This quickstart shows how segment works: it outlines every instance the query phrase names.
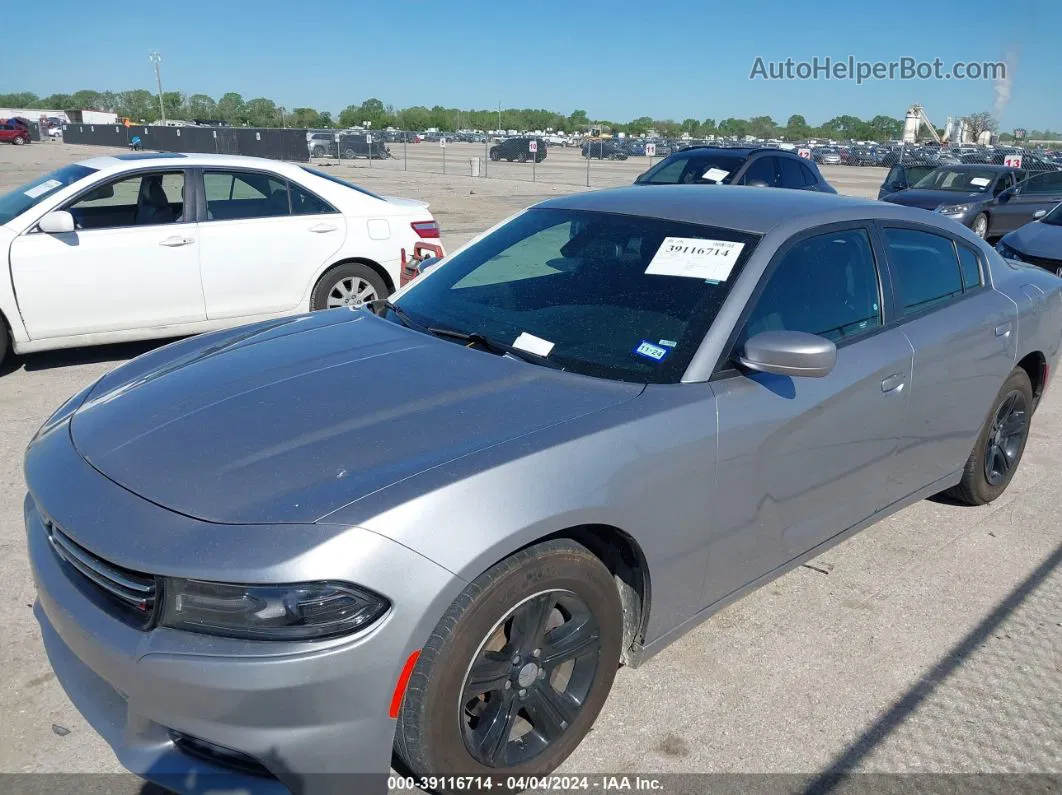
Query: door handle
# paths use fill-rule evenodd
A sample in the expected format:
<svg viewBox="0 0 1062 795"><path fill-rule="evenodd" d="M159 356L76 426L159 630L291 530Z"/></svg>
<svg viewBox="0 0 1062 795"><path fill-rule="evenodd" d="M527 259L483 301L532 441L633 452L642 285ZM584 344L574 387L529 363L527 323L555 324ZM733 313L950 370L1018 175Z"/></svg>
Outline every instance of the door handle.
<svg viewBox="0 0 1062 795"><path fill-rule="evenodd" d="M334 224L320 223L309 228L309 231L316 233L326 233L336 231L337 227Z"/></svg>
<svg viewBox="0 0 1062 795"><path fill-rule="evenodd" d="M905 381L905 373L894 373L883 379L881 383L882 393L890 393L900 391L904 385Z"/></svg>
<svg viewBox="0 0 1062 795"><path fill-rule="evenodd" d="M997 326L994 328L995 336L1000 337L1004 337L1009 336L1012 329L1012 325L1010 321L1005 323Z"/></svg>
<svg viewBox="0 0 1062 795"><path fill-rule="evenodd" d="M159 240L159 245L170 247L178 247L190 244L194 242L195 239L178 236L172 236L160 241Z"/></svg>

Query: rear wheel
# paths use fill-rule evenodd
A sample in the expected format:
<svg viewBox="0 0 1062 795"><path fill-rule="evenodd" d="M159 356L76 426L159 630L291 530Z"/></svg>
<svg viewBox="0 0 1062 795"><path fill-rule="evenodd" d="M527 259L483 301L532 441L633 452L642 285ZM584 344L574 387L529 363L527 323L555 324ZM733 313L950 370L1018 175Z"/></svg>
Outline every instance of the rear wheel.
<svg viewBox="0 0 1062 795"><path fill-rule="evenodd" d="M1034 399L1030 379L1023 369L1017 368L1008 377L995 401L991 412L966 463L960 483L948 491L947 495L970 505L980 505L993 501L1004 492L1015 474L1027 442Z"/></svg>
<svg viewBox="0 0 1062 795"><path fill-rule="evenodd" d="M13 141L14 145L19 146L26 144L29 140L21 135L14 137Z"/></svg>
<svg viewBox="0 0 1062 795"><path fill-rule="evenodd" d="M345 307L355 309L377 299L386 298L389 294L386 284L379 274L369 266L362 263L344 263L333 268L322 276L314 290L311 299L311 311Z"/></svg>
<svg viewBox="0 0 1062 795"><path fill-rule="evenodd" d="M349 147L343 150L343 157L350 159L355 159L356 154L354 149Z"/></svg>
<svg viewBox="0 0 1062 795"><path fill-rule="evenodd" d="M420 654L399 715L394 751L415 776L478 775L482 776L543 775L555 769L581 742L605 702L617 669L623 632L622 611L617 588L608 569L587 548L563 538L532 546L495 565L469 585L448 609Z"/></svg>

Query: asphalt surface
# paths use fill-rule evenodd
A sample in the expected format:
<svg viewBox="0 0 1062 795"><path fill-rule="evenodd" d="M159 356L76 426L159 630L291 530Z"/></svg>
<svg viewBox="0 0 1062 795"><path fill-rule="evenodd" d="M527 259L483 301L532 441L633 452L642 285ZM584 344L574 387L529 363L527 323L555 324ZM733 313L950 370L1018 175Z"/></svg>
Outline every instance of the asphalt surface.
<svg viewBox="0 0 1062 795"><path fill-rule="evenodd" d="M674 791L827 791L849 772L891 775L860 779L874 792L900 781L921 781L922 791L1057 792L1062 766L1062 484L1062 393L1054 386L1039 407L1021 469L1005 495L990 506L969 509L938 500L921 501L715 615L639 669L620 671L611 697L594 728L560 772L594 774L683 774L667 781ZM73 708L49 669L30 608L34 598L22 526L22 450L39 425L67 396L127 359L153 346L146 343L39 354L11 359L0 365L0 640L0 792L140 792L140 783L123 777L85 776L122 771L111 751ZM543 182L474 178L362 162L330 167L378 192L429 199L450 248L532 202L577 187ZM0 148L0 190L6 190L54 166L98 153L95 148L43 144ZM825 168L826 176L843 192L873 196L882 173L876 169ZM581 163L577 151L549 156L574 180ZM644 167L630 161L600 175L627 182ZM691 774L750 774L742 778L694 778ZM948 774L938 778L909 779L894 774ZM1055 779L1021 778L1016 774L1055 774ZM958 778L977 773L1000 775L990 778ZM425 150L422 165L435 165ZM54 774L18 778L15 773Z"/></svg>

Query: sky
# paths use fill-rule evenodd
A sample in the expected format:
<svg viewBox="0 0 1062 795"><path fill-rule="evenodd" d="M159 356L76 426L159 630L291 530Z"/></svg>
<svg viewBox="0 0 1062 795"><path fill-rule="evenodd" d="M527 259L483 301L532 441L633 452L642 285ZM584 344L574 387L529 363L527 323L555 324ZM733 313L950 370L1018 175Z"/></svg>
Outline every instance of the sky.
<svg viewBox="0 0 1062 795"><path fill-rule="evenodd" d="M962 0L940 4L911 0L874 3L855 0L726 0L719 3L630 0L557 2L380 0L230 1L181 0L177 3L50 0L9 3L3 14L7 34L0 92L27 90L43 95L87 89L155 88L149 49L161 51L163 89L214 96L235 90L246 99L264 96L287 108L306 106L335 112L372 96L397 107L422 104L464 108L529 107L561 111L586 110L590 118L623 121L645 115L658 119L772 116L779 124L798 112L813 126L838 115L902 117L909 104L920 103L939 128L947 117L994 109L998 97L991 80L874 80L862 83L835 80L749 80L756 57L769 61L825 59L890 62L906 56L925 62L939 57L948 71L954 62L1011 61L1011 97L999 112L1000 129L1062 129L1062 97L1057 43L1062 24L1062 0Z"/></svg>

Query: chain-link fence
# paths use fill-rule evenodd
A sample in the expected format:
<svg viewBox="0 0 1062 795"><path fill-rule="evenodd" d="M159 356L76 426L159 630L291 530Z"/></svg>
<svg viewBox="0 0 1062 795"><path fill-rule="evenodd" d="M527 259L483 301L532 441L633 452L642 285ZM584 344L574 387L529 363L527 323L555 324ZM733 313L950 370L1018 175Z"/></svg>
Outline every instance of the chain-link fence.
<svg viewBox="0 0 1062 795"><path fill-rule="evenodd" d="M307 132L307 147L312 160L321 164L341 164L352 168L382 169L591 187L613 187L631 184L642 174L673 153L690 147L771 148L788 151L818 163L827 179L843 193L846 184L888 185L892 191L910 188L932 170L945 167L959 167L936 177L948 180L947 188L965 187L975 192L990 185L992 190L1005 190L1040 172L1062 171L1062 148L1001 146L883 144L756 141L745 140L636 138L605 135L564 136L537 134L496 135L492 134L395 131L342 132L319 130ZM1001 168L1011 175L1000 183L994 179L995 172ZM983 172L969 167L986 166Z"/></svg>

